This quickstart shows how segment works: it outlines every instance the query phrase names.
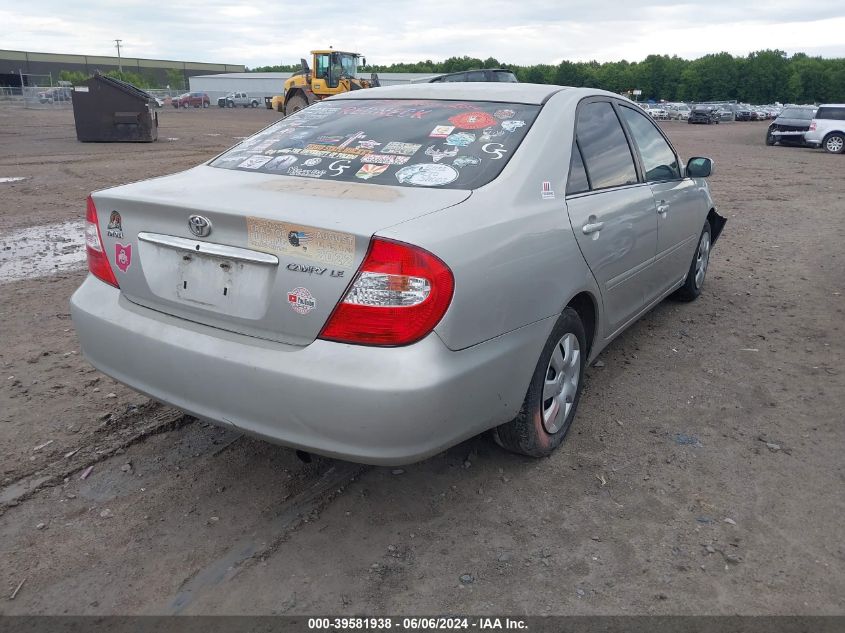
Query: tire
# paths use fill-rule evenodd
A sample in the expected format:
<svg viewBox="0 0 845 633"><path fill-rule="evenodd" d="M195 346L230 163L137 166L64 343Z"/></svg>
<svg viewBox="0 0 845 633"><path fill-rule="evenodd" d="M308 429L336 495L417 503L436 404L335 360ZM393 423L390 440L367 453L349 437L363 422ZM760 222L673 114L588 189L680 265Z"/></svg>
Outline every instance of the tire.
<svg viewBox="0 0 845 633"><path fill-rule="evenodd" d="M188 108L188 104L189 103L185 102L182 105L183 110Z"/></svg>
<svg viewBox="0 0 845 633"><path fill-rule="evenodd" d="M277 103L276 110L280 113L284 113L284 107L283 103Z"/></svg>
<svg viewBox="0 0 845 633"><path fill-rule="evenodd" d="M710 252L712 247L711 232L711 227L708 220L702 230L699 241L693 256L684 285L674 292L672 296L678 300L687 302L695 300L700 296L705 279L709 261Z"/></svg>
<svg viewBox="0 0 845 633"><path fill-rule="evenodd" d="M578 313L568 306L556 323L544 347L530 382L526 396L519 413L513 420L497 427L493 431L494 440L506 450L533 457L544 457L550 455L562 442L575 416L582 390L587 348L584 328ZM551 397L543 399L551 393L556 393Z"/></svg>
<svg viewBox="0 0 845 633"><path fill-rule="evenodd" d="M203 102L202 105L203 108L208 108L210 104L207 102Z"/></svg>
<svg viewBox="0 0 845 633"><path fill-rule="evenodd" d="M253 108L257 108L259 104L257 101L252 101L251 103L251 107Z"/></svg>
<svg viewBox="0 0 845 633"><path fill-rule="evenodd" d="M769 130L767 133L765 139L765 144L768 146L774 146L776 142L775 138L774 137Z"/></svg>
<svg viewBox="0 0 845 633"><path fill-rule="evenodd" d="M828 135L821 144L828 153L840 154L845 153L845 136L841 133L836 132Z"/></svg>
<svg viewBox="0 0 845 633"><path fill-rule="evenodd" d="M233 108L234 106L234 102L232 101L227 101L226 106L228 108Z"/></svg>
<svg viewBox="0 0 845 633"><path fill-rule="evenodd" d="M303 109L308 106L307 100L305 98L302 94L296 94L288 100L285 106L285 115L288 116L298 111Z"/></svg>

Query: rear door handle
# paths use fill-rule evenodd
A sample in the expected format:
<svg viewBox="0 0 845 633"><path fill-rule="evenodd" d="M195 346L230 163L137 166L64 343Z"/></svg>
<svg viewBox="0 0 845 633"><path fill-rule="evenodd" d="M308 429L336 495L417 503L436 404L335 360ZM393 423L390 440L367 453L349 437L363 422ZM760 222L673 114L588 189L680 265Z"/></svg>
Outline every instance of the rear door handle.
<svg viewBox="0 0 845 633"><path fill-rule="evenodd" d="M601 230L604 226L604 222L596 222L594 223L588 223L582 226L582 231L585 235L595 233Z"/></svg>

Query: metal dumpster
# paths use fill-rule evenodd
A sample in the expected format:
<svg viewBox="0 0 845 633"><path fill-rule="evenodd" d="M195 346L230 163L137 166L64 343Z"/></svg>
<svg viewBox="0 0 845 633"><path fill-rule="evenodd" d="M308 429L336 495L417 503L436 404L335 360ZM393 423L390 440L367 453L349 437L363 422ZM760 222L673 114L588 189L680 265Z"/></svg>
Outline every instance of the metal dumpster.
<svg viewBox="0 0 845 633"><path fill-rule="evenodd" d="M153 97L129 83L97 73L82 84L73 87L72 100L77 137L80 142L151 142L157 140L158 132L158 118L154 108L156 103Z"/></svg>

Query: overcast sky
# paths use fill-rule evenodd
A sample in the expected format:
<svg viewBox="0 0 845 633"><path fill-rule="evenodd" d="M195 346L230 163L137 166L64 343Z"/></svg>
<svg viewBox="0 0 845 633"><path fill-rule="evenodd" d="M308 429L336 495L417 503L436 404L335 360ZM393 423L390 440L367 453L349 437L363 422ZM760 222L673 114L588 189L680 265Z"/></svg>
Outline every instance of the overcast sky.
<svg viewBox="0 0 845 633"><path fill-rule="evenodd" d="M328 47L361 52L373 63L384 64L467 55L521 64L557 63L563 59L586 61L640 60L649 54L675 54L688 59L723 50L740 55L767 47L828 57L845 57L845 0L767 0L763 2L701 0L687 5L681 1L631 0L625 2L521 0L470 2L455 0L316 0L247 2L227 0L0 0L1 48L48 52L105 55L115 55L114 38L121 38L124 56L244 64L251 67L296 62L313 48Z"/></svg>

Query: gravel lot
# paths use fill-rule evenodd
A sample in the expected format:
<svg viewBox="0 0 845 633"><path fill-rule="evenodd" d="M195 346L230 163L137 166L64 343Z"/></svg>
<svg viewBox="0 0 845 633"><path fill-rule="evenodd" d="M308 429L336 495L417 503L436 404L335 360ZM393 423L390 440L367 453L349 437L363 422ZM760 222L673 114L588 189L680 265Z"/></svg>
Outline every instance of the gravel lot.
<svg viewBox="0 0 845 633"><path fill-rule="evenodd" d="M813 150L763 146L765 122L696 126L663 123L683 156L706 155L716 159L713 193L729 223L715 250L703 297L693 304L665 302L615 341L589 370L578 416L564 446L550 459L534 461L505 453L483 435L422 463L400 469L366 467L318 458L305 465L291 451L192 420L101 375L81 358L68 312L68 298L84 277L77 231L90 190L187 169L273 121L279 115L267 110L162 110L159 143L141 144L77 144L69 111L32 111L0 107L0 178L25 178L0 184L0 513L0 614L288 613L757 614L842 614L845 577L843 470L845 384L843 318L845 210L843 158Z"/></svg>

